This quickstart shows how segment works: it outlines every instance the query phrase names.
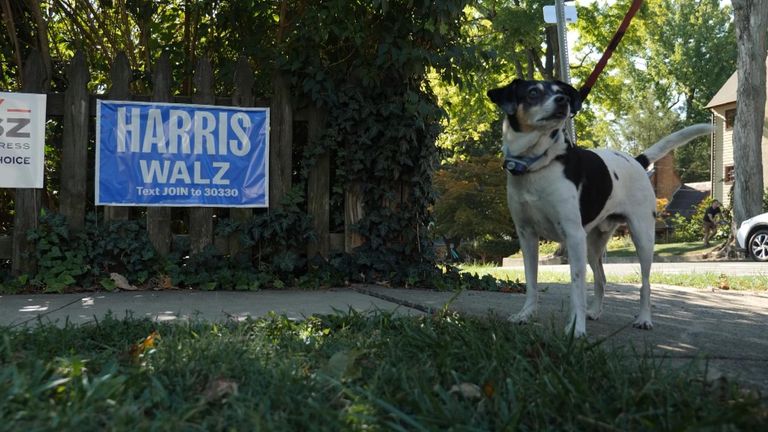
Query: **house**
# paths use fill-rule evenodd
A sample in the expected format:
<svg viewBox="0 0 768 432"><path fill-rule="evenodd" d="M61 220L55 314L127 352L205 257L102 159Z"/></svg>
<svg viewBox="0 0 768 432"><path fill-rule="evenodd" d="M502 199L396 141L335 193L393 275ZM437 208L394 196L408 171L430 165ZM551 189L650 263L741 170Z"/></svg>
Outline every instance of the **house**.
<svg viewBox="0 0 768 432"><path fill-rule="evenodd" d="M666 212L671 215L678 213L687 218L693 215L698 204L710 194L709 182L701 183L682 183L682 182L674 167L675 166L674 153L669 153L654 163L650 168L650 180L657 198L667 199L668 203L665 209Z"/></svg>
<svg viewBox="0 0 768 432"><path fill-rule="evenodd" d="M706 106L712 113L712 121L715 127L715 131L713 135L711 150L711 183L712 197L728 205L730 199L730 191L733 185L734 175L733 140L733 127L736 114L737 74L735 71ZM766 125L763 131L762 148L763 184L768 186L768 119L766 119ZM768 113L768 103L765 111ZM768 71L768 61L766 65Z"/></svg>

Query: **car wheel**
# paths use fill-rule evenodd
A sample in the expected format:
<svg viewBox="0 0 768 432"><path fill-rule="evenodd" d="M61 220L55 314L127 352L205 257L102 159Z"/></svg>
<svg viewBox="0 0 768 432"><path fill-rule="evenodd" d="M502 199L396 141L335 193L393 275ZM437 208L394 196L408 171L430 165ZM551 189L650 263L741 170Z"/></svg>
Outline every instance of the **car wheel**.
<svg viewBox="0 0 768 432"><path fill-rule="evenodd" d="M768 229L760 229L752 234L749 239L748 248L750 255L753 260L763 262L768 261Z"/></svg>

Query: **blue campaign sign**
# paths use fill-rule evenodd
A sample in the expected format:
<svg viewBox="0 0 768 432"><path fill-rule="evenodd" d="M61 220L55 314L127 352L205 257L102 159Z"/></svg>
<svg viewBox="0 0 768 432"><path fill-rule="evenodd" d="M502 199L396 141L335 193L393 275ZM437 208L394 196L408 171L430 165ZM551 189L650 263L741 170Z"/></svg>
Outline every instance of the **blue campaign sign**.
<svg viewBox="0 0 768 432"><path fill-rule="evenodd" d="M97 205L124 206L193 206L216 207L268 207L269 110L265 108L248 108L136 102L99 101L97 107L95 192Z"/></svg>

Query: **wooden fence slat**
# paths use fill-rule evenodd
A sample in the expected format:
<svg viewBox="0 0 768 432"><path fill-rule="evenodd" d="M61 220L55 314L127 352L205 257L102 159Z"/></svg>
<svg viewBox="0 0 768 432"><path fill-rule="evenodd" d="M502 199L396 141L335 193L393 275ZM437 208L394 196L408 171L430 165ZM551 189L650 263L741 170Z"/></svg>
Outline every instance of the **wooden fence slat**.
<svg viewBox="0 0 768 432"><path fill-rule="evenodd" d="M308 178L307 206L309 215L313 218L313 226L316 237L315 241L310 241L307 248L307 257L311 258L318 254L327 259L330 255L329 223L330 219L330 155L326 152L317 158L314 165L310 170ZM319 106L312 106L308 113L308 137L309 145L316 145L324 127L325 113Z"/></svg>
<svg viewBox="0 0 768 432"><path fill-rule="evenodd" d="M240 56L236 65L234 76L234 92L232 98L232 106L253 107L254 99L252 91L255 80L254 74L245 56ZM253 215L253 210L250 208L230 208L230 218L235 221L243 223L248 221ZM229 253L234 256L240 252L242 248L241 242L238 234L232 234L228 240Z"/></svg>
<svg viewBox="0 0 768 432"><path fill-rule="evenodd" d="M190 243L192 253L198 253L203 251L207 246L212 244L213 240L213 209L209 207L190 208L190 221L189 225ZM210 60L206 57L198 59L196 66L194 78L195 92L192 99L195 104L211 105L215 102L215 97L213 93L213 74Z"/></svg>
<svg viewBox="0 0 768 432"><path fill-rule="evenodd" d="M270 115L269 194L269 207L274 208L280 207L283 198L291 188L292 166L293 115L289 81L279 73L275 73L273 77L273 95L271 104Z"/></svg>
<svg viewBox="0 0 768 432"><path fill-rule="evenodd" d="M23 273L34 274L37 268L37 264L34 254L34 243L27 240L27 231L38 227L38 219L41 206L41 189L15 189L15 207L11 272L16 276ZM22 92L29 93L43 93L45 89L45 84L48 79L40 53L36 50L31 50L23 69L23 80Z"/></svg>
<svg viewBox="0 0 768 432"><path fill-rule="evenodd" d="M170 253L172 243L171 226L171 207L147 207L147 229L150 240L156 250L160 255L165 256ZM170 66L169 56L167 52L163 52L159 58L153 72L153 90L152 101L159 102L171 102L171 86L172 78Z"/></svg>
<svg viewBox="0 0 768 432"><path fill-rule="evenodd" d="M69 84L65 94L65 103L66 109L64 113L61 164L61 172L67 174L61 176L61 188L60 211L67 219L70 229L77 231L84 229L87 186L87 170L81 169L88 165L88 140L89 124L88 95L87 84L89 80L88 64L84 52L78 50L66 70Z"/></svg>
<svg viewBox="0 0 768 432"><path fill-rule="evenodd" d="M356 182L349 185L345 191L345 198L344 202L345 212L345 220L344 224L345 232L345 239L344 246L345 252L350 253L364 242L364 237L352 227L364 217L362 185Z"/></svg>
<svg viewBox="0 0 768 432"><path fill-rule="evenodd" d="M128 57L124 51L120 51L117 55L112 65L110 72L111 85L108 96L110 100L131 100L130 83L132 79L132 73ZM106 221L115 220L128 220L130 215L130 207L114 206L104 206L104 218Z"/></svg>

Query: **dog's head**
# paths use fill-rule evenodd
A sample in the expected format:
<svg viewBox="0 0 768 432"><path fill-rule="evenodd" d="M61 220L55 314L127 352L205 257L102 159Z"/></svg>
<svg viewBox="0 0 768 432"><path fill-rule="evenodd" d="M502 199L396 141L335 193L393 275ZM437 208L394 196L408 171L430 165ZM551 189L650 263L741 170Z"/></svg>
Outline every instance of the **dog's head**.
<svg viewBox="0 0 768 432"><path fill-rule="evenodd" d="M506 113L511 127L518 132L530 132L536 130L548 130L560 128L567 118L578 111L581 107L581 98L579 92L570 85L560 81L534 81L515 79L512 83L500 88L489 90L486 95Z"/></svg>

